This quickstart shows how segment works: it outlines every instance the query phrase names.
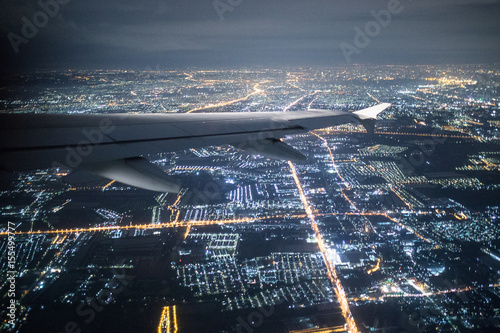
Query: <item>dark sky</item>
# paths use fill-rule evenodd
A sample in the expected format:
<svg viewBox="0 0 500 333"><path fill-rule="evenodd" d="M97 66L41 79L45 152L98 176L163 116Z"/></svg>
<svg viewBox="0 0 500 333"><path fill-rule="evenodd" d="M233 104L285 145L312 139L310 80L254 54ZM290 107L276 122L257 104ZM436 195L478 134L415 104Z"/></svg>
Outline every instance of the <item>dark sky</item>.
<svg viewBox="0 0 500 333"><path fill-rule="evenodd" d="M0 17L2 37L0 48L2 63L0 70L14 72L38 69L68 68L175 69L182 67L233 67L295 65L303 66L361 64L436 64L500 62L500 0L400 0L398 11L380 25L370 13L387 10L391 1L397 4L397 0L217 0L221 11L225 8L229 10L219 14L212 0L60 0L59 8L49 7L50 15L43 14L40 3L52 3L58 0L3 0ZM368 42L355 43L356 27L363 30L368 26L372 28ZM38 31L23 30L23 25L30 25L38 21ZM344 54L341 45L352 53L348 58Z"/></svg>

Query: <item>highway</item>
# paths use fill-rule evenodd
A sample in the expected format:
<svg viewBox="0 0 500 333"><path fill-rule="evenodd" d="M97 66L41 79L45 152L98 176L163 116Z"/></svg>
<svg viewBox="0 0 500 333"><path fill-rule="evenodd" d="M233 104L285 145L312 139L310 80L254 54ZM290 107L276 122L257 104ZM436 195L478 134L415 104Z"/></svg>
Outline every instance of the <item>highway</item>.
<svg viewBox="0 0 500 333"><path fill-rule="evenodd" d="M47 230L17 231L16 230L15 235L39 235L62 234L66 234L88 232L103 232L117 230L153 229L158 229L182 227L205 226L221 224L247 223L268 220L268 219L291 218L303 218L308 216L304 214L290 215L280 215L245 218L222 220L198 220L178 221L180 211L178 211L174 222L170 222L155 224L143 224L119 226L115 225L84 228L74 228ZM334 213L314 214L317 216L331 216L340 215L363 216L383 216L400 225L406 228L408 228L393 218L385 214L377 212L352 212L348 213ZM7 236L7 231L0 232L0 236ZM409 229L412 233L416 233L413 230ZM424 238L416 234L420 237Z"/></svg>
<svg viewBox="0 0 500 333"><path fill-rule="evenodd" d="M342 311L342 313L345 319L350 333L355 333L359 332L357 328L353 317L350 311L348 300L340 280L337 275L334 265L329 259L328 251L316 221L316 219L305 195L301 184L296 172L295 166L289 161L289 165L301 199L317 239L319 248L322 254L326 267L328 271L328 275L334 287L336 295Z"/></svg>

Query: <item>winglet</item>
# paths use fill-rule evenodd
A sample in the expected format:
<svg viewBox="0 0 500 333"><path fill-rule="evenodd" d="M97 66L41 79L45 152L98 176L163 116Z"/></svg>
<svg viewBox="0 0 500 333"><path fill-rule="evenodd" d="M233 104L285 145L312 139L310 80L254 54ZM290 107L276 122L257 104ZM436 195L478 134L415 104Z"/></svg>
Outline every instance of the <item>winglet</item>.
<svg viewBox="0 0 500 333"><path fill-rule="evenodd" d="M359 121L365 128L368 133L374 133L375 127L375 120L378 114L386 109L392 105L389 103L382 103L365 109L352 112L358 116Z"/></svg>
<svg viewBox="0 0 500 333"><path fill-rule="evenodd" d="M368 119L376 119L377 115L392 105L389 103L382 103L362 110L360 110L352 112L357 115L361 120Z"/></svg>

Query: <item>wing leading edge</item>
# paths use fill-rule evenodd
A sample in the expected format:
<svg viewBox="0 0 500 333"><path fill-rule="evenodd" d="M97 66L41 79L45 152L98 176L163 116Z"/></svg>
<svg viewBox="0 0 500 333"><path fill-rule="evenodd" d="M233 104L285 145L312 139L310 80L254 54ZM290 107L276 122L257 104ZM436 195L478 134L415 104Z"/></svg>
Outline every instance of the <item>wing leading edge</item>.
<svg viewBox="0 0 500 333"><path fill-rule="evenodd" d="M391 105L384 103L366 109L353 112L322 110L313 110L288 112L236 113L145 114L0 114L0 168L7 171L15 171L54 167L62 167L75 170L85 170L130 185L157 191L177 191L179 187L173 180L160 173L158 168L143 159L137 159L142 155L213 145L232 144L241 149L272 158L299 161L306 158L299 152L277 139L285 136L357 121L364 125L368 131L372 130L376 116Z"/></svg>

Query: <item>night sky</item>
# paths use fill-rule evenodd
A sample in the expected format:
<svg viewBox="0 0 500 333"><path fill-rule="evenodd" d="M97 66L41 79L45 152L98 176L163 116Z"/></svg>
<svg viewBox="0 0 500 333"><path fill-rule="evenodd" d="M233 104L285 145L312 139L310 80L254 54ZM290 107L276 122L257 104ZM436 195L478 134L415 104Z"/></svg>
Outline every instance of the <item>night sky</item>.
<svg viewBox="0 0 500 333"><path fill-rule="evenodd" d="M261 67L366 64L427 64L500 63L500 0L400 0L400 4L390 17L384 16L379 24L370 12L379 13L397 5L398 0L215 0L84 0L59 0L58 8L53 5L54 0L3 0L0 17L2 36L0 50L2 72L19 72L37 69L153 69L172 70L186 67L209 68L235 68L257 66ZM360 37L356 43L356 26L360 30L370 27L368 42ZM41 12L43 3L52 3L45 14ZM38 32L28 28L33 23L38 23Z"/></svg>

